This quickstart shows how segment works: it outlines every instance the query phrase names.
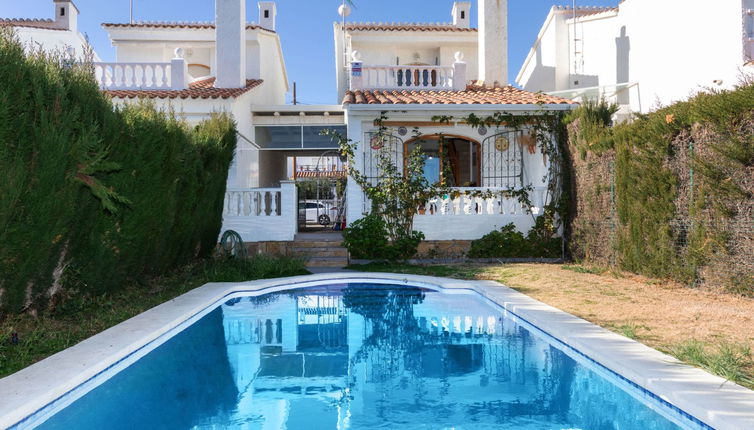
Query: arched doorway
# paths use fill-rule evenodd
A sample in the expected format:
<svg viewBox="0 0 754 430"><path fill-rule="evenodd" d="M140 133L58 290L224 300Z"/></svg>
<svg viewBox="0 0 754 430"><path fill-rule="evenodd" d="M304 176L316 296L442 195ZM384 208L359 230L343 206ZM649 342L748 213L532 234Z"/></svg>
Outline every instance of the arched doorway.
<svg viewBox="0 0 754 430"><path fill-rule="evenodd" d="M481 185L481 173L480 162L481 146L479 142L464 136L440 134L434 134L412 139L404 143L404 160L406 160L409 153L413 151L418 147L425 155L425 165L424 174L428 181L432 183L439 182L446 167L451 176L446 179L449 186L458 187L477 187Z"/></svg>

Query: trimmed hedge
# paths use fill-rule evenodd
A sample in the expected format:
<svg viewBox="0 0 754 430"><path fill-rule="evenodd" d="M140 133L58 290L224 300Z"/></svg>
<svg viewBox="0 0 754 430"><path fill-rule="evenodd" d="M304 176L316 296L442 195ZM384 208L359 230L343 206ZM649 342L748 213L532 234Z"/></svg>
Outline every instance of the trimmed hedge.
<svg viewBox="0 0 754 430"><path fill-rule="evenodd" d="M4 172L0 187L0 312L42 309L65 295L98 293L118 288L124 281L150 274L157 274L212 252L220 230L224 191L236 141L235 123L226 115L217 115L193 128L146 103L117 109L98 89L89 66L72 65L63 58L36 53L28 56L9 31L0 33L0 171Z"/></svg>
<svg viewBox="0 0 754 430"><path fill-rule="evenodd" d="M656 277L670 278L689 284L703 284L724 288L740 294L754 295L754 144L754 84L743 84L735 90L702 93L685 102L673 105L647 115L640 115L632 122L611 127L600 116L588 113L596 106L584 106L571 115L569 128L576 172L575 187L579 210L574 219L570 245L573 255L599 263L610 261L625 270ZM600 240L610 246L594 246ZM593 217L595 213L602 214L602 220Z"/></svg>

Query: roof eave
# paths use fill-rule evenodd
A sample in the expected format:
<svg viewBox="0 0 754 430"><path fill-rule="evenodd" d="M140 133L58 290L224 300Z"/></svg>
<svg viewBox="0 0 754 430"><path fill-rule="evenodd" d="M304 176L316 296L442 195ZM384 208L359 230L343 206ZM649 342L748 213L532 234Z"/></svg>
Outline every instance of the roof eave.
<svg viewBox="0 0 754 430"><path fill-rule="evenodd" d="M577 108L579 104L558 103L560 104L375 104L356 104L348 103L343 105L343 108L350 111L363 111L367 112L380 111L419 111L423 110L444 111L505 111L512 112L535 111L567 111Z"/></svg>

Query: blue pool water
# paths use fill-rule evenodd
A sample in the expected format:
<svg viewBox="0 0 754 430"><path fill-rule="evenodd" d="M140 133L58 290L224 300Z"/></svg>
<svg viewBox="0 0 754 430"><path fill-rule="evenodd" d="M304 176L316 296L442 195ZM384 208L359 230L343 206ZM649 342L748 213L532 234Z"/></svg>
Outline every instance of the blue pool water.
<svg viewBox="0 0 754 430"><path fill-rule="evenodd" d="M448 294L411 287L354 284L296 290L230 300L40 424L41 429L520 429L649 430L696 429L701 427L657 400L479 296L472 292Z"/></svg>

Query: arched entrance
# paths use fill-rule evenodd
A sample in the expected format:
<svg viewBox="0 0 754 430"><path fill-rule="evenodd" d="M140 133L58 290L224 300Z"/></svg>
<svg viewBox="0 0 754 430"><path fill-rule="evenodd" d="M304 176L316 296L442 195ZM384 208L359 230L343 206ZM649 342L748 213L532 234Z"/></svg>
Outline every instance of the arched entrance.
<svg viewBox="0 0 754 430"><path fill-rule="evenodd" d="M445 169L450 172L450 177L446 178L449 186L458 187L477 187L481 185L481 147L480 142L464 136L441 134L422 136L407 141L404 145L404 160L406 160L409 153L420 147L426 158L424 175L432 183L439 182Z"/></svg>

